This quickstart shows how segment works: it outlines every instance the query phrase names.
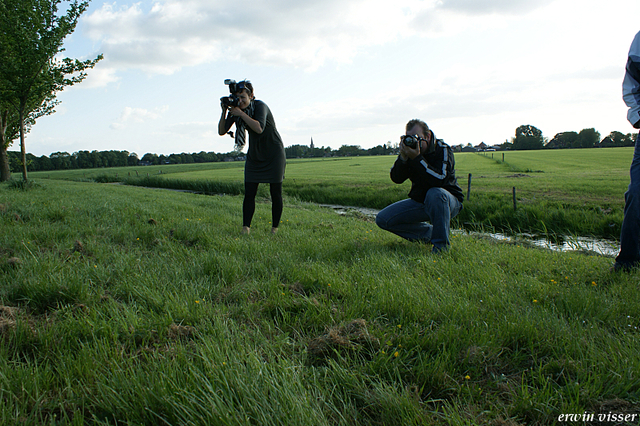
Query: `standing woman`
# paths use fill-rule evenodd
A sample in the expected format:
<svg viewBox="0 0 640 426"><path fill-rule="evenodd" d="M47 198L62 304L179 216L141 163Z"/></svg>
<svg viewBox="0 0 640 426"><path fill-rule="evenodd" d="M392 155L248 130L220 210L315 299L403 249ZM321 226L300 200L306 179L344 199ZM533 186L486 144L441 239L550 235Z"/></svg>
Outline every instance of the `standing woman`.
<svg viewBox="0 0 640 426"><path fill-rule="evenodd" d="M249 144L245 166L245 193L243 205L243 233L249 234L251 223L255 210L255 199L259 183L269 183L272 203L272 234L277 232L283 210L282 189L282 182L284 177L286 162L285 150L280 136L276 128L272 113L265 103L255 98L252 84L247 80L236 83L234 94L239 98L239 106L227 106L221 103L222 113L219 123L219 135L223 136L228 132L232 125L236 125L235 139L236 149L241 150L245 144L245 128L249 134Z"/></svg>

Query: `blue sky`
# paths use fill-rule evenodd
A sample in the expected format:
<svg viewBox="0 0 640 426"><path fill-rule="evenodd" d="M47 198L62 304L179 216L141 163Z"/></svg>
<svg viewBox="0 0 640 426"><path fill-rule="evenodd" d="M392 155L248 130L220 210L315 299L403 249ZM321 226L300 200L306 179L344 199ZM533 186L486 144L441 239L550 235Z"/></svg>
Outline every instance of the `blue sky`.
<svg viewBox="0 0 640 426"><path fill-rule="evenodd" d="M57 95L61 102L55 114L39 119L26 140L27 151L39 156L59 151L100 150L125 150L142 156L148 152L163 154L206 151L227 152L233 150L233 139L216 135L220 115L219 98L228 94L224 78L252 80L257 98L269 104L285 146L309 143L312 136L316 146L359 145L366 148L390 142L397 143L408 119L421 118L448 144L499 144L512 137L519 124L536 125L549 139L559 132L595 128L604 136L615 130L625 133L632 132L621 97L621 86L629 45L639 29L640 1L631 0L396 0L392 2L377 0L238 0L234 2L212 0L92 1L74 33L66 40L64 56L87 60L102 52L105 56L84 82Z"/></svg>

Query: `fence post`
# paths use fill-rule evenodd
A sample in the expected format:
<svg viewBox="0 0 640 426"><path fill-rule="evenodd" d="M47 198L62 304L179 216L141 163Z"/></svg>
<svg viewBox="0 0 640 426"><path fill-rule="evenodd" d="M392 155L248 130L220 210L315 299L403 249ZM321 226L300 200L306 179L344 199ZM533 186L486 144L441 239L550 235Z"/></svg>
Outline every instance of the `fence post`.
<svg viewBox="0 0 640 426"><path fill-rule="evenodd" d="M468 201L470 197L471 185L472 174L470 173L469 172L468 179L468 184L467 197L467 201Z"/></svg>
<svg viewBox="0 0 640 426"><path fill-rule="evenodd" d="M504 164L504 153L502 153L502 161Z"/></svg>
<svg viewBox="0 0 640 426"><path fill-rule="evenodd" d="M513 207L515 212L517 208L516 197L516 189L517 188L513 187Z"/></svg>

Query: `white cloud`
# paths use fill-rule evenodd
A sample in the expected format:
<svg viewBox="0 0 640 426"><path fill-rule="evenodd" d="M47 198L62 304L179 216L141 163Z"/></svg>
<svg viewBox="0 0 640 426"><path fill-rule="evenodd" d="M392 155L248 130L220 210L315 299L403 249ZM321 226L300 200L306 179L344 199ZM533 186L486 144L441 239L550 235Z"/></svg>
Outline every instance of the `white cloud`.
<svg viewBox="0 0 640 426"><path fill-rule="evenodd" d="M149 121L158 119L162 114L168 110L168 106L163 106L150 111L146 109L140 108L125 107L117 121L111 124L111 129L118 130L125 128L130 124L141 124Z"/></svg>
<svg viewBox="0 0 640 426"><path fill-rule="evenodd" d="M471 15L495 14L509 14L526 13L553 2L553 0L438 0L438 8L446 9Z"/></svg>
<svg viewBox="0 0 640 426"><path fill-rule="evenodd" d="M100 61L97 66L93 69L87 71L87 76L81 85L77 86L79 87L87 89L106 86L110 83L118 81L119 79L116 75L116 69L112 67L106 66Z"/></svg>
<svg viewBox="0 0 640 426"><path fill-rule="evenodd" d="M101 8L84 18L85 30L90 38L102 44L101 49L109 66L120 69L133 68L152 74L172 74L184 67L220 60L239 60L247 63L289 66L313 70L328 62L347 63L362 49L418 34L434 34L461 30L459 26L450 26L450 13L467 15L498 14L512 14L529 11L547 4L553 0L398 0L392 2L383 2L368 0L317 0L313 1L283 0L264 1L238 0L233 3L205 0L160 0L144 11L140 3L118 7L116 3L105 3Z"/></svg>
<svg viewBox="0 0 640 426"><path fill-rule="evenodd" d="M231 5L225 2L212 2L208 0L166 0L157 2L147 11L143 11L139 3L124 8L114 4L107 4L84 19L85 31L91 39L102 44L101 50L111 66L122 68L137 68L149 73L172 74L183 67L218 60L239 60L255 64L272 64L294 66L306 69L315 69L328 61L347 62L363 47L385 43L415 33L410 23L420 11L434 9L435 0L401 0L393 2L374 2L370 0L329 0L302 2L298 0L260 1L239 0Z"/></svg>

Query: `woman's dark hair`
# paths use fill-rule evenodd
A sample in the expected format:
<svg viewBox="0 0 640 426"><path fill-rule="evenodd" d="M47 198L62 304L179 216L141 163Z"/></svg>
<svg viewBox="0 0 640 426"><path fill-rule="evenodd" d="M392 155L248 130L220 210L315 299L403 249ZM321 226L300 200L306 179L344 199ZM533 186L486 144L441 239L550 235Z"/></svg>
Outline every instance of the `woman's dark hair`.
<svg viewBox="0 0 640 426"><path fill-rule="evenodd" d="M246 90L250 96L253 95L253 88L252 83L248 80L244 80L239 82L238 82L236 87L240 88L239 89L236 93L238 93L242 91L242 90Z"/></svg>

